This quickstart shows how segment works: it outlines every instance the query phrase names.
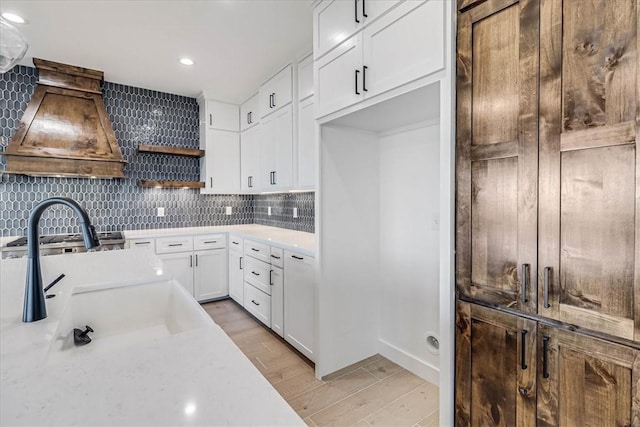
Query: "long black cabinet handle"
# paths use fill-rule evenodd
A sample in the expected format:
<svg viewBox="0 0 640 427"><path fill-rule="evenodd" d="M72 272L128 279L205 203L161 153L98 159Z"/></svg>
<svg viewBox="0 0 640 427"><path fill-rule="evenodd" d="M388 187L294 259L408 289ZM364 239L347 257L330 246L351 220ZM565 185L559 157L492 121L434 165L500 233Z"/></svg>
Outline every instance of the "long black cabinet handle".
<svg viewBox="0 0 640 427"><path fill-rule="evenodd" d="M240 257L239 260L239 269L242 270L243 268L243 257Z"/></svg>
<svg viewBox="0 0 640 427"><path fill-rule="evenodd" d="M193 255L190 255L190 267L193 267Z"/></svg>
<svg viewBox="0 0 640 427"><path fill-rule="evenodd" d="M273 279L272 281L273 270L270 270L269 279L269 283L272 287L273 285Z"/></svg>
<svg viewBox="0 0 640 427"><path fill-rule="evenodd" d="M522 287L521 292L521 299L522 303L527 303L528 301L527 295L527 291L530 273L530 264L522 264L521 269L521 283Z"/></svg>
<svg viewBox="0 0 640 427"><path fill-rule="evenodd" d="M275 109L276 105L276 94L275 91L272 95L273 99L272 97L273 101L273 106Z"/></svg>
<svg viewBox="0 0 640 427"><path fill-rule="evenodd" d="M212 116L214 115L210 114L209 115L209 125L212 126Z"/></svg>
<svg viewBox="0 0 640 427"><path fill-rule="evenodd" d="M277 171L273 171L273 185L277 185Z"/></svg>
<svg viewBox="0 0 640 427"><path fill-rule="evenodd" d="M549 378L550 374L549 375L548 362L548 355L549 337L545 336L544 338L543 336L543 378Z"/></svg>
<svg viewBox="0 0 640 427"><path fill-rule="evenodd" d="M214 178L210 177L210 186L213 187L213 179Z"/></svg>
<svg viewBox="0 0 640 427"><path fill-rule="evenodd" d="M367 18L369 16L366 13L366 11L365 0L362 0L362 13L363 17Z"/></svg>
<svg viewBox="0 0 640 427"><path fill-rule="evenodd" d="M170 244L167 246L172 247L178 247L183 245L182 243L178 243L176 244Z"/></svg>
<svg viewBox="0 0 640 427"><path fill-rule="evenodd" d="M209 241L204 241L204 244L213 244L218 242L215 240L211 240Z"/></svg>
<svg viewBox="0 0 640 427"><path fill-rule="evenodd" d="M526 363L526 338L528 331L523 329L521 332L521 369L525 371L528 367Z"/></svg>
<svg viewBox="0 0 640 427"><path fill-rule="evenodd" d="M302 260L304 259L303 257L299 257L295 255L292 255L291 257L298 260Z"/></svg>
<svg viewBox="0 0 640 427"><path fill-rule="evenodd" d="M195 266L198 267L198 256L196 253L195 258Z"/></svg>
<svg viewBox="0 0 640 427"><path fill-rule="evenodd" d="M355 72L355 93L356 95L360 95L360 92L358 90L358 81L359 73L360 71L356 69Z"/></svg>
<svg viewBox="0 0 640 427"><path fill-rule="evenodd" d="M366 72L368 68L367 66L363 66L363 81L362 88L363 86L363 91L368 91L368 89L366 87Z"/></svg>
<svg viewBox="0 0 640 427"><path fill-rule="evenodd" d="M358 10L357 6L358 0L354 0L354 18L356 23L360 23L359 19L358 18Z"/></svg>
<svg viewBox="0 0 640 427"><path fill-rule="evenodd" d="M544 268L543 279L543 304L544 308L550 308L549 299L550 276L552 268L550 267L546 267Z"/></svg>

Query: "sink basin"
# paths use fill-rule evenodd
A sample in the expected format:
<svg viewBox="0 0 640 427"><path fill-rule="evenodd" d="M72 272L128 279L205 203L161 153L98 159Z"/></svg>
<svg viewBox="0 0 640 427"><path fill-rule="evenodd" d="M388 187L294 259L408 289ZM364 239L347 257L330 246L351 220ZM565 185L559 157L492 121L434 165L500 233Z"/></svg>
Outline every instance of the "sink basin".
<svg viewBox="0 0 640 427"><path fill-rule="evenodd" d="M165 279L142 283L90 285L76 288L70 296L61 318L60 323L49 350L48 361L53 362L105 352L168 338L183 332L212 325L213 321L186 290L177 281ZM95 331L89 334L93 342L83 346L74 346L73 328L84 330L87 324Z"/></svg>

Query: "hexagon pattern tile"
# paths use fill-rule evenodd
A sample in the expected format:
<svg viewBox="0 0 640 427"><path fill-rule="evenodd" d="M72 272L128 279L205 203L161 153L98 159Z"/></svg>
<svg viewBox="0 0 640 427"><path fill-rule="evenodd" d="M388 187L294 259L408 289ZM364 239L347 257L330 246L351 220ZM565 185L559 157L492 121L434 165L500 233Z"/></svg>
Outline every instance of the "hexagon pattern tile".
<svg viewBox="0 0 640 427"><path fill-rule="evenodd" d="M257 196L243 195L202 195L196 190L149 189L137 187L137 179L199 180L199 159L137 153L137 146L141 143L199 148L198 105L195 99L146 89L105 82L103 86L103 99L126 162L125 179L101 179L34 177L0 174L0 228L2 236L20 236L26 234L29 211L41 200L55 196L69 197L78 201L85 207L98 231L112 231L124 229L144 229L257 223L310 232L314 230L313 193L301 193ZM34 67L16 66L13 70L0 75L0 152L6 148L35 89L38 74ZM42 234L74 233L79 229L69 209L64 207L52 207L43 215L40 225ZM165 217L156 217L157 207L165 207ZM233 215L225 215L225 206L233 206ZM298 206L299 218L293 218L291 209ZM5 169L6 159L0 155L0 170ZM266 216L266 206L272 206L273 216Z"/></svg>

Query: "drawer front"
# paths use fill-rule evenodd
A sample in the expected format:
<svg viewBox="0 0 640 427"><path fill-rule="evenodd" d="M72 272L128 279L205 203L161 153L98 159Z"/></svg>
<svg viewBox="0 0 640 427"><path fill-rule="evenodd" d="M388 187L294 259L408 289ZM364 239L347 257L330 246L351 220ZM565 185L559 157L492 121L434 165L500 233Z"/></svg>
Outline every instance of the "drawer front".
<svg viewBox="0 0 640 427"><path fill-rule="evenodd" d="M271 317L270 296L266 294L247 283L244 283L244 307L252 314L268 327L271 328Z"/></svg>
<svg viewBox="0 0 640 427"><path fill-rule="evenodd" d="M210 234L206 235L194 236L194 250L219 249L226 247L226 236L223 234Z"/></svg>
<svg viewBox="0 0 640 427"><path fill-rule="evenodd" d="M278 267L283 268L284 262L284 256L283 249L281 248L271 246L270 251L270 258L271 264Z"/></svg>
<svg viewBox="0 0 640 427"><path fill-rule="evenodd" d="M270 273L271 268L270 265L264 262L253 259L249 257L246 257L244 267L244 278L245 282L249 283L269 295L271 294Z"/></svg>
<svg viewBox="0 0 640 427"><path fill-rule="evenodd" d="M267 263L270 263L270 246L265 244L249 240L245 240L244 245L244 251L245 255L258 259Z"/></svg>
<svg viewBox="0 0 640 427"><path fill-rule="evenodd" d="M126 247L130 249L140 249L149 250L155 253L155 239L151 238L146 239L128 239L126 242Z"/></svg>
<svg viewBox="0 0 640 427"><path fill-rule="evenodd" d="M236 251L243 252L244 244L244 239L235 235L229 235L229 246L230 250Z"/></svg>
<svg viewBox="0 0 640 427"><path fill-rule="evenodd" d="M165 237L156 239L156 254L170 253L193 251L193 236L178 236L176 237Z"/></svg>

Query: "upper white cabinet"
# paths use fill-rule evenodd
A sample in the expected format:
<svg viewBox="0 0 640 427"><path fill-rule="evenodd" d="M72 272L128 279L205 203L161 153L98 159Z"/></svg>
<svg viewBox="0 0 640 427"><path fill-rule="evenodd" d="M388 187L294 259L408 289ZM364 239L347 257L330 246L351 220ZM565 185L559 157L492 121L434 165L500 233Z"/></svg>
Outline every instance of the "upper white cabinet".
<svg viewBox="0 0 640 427"><path fill-rule="evenodd" d="M304 189L309 188L314 188L316 180L316 157L317 149L314 108L314 97L311 96L298 103L298 133L297 156L297 164L298 168L297 177L297 187Z"/></svg>
<svg viewBox="0 0 640 427"><path fill-rule="evenodd" d="M287 189L293 187L293 115L292 106L289 105L263 120L260 126L261 128L260 154L261 174L260 181L262 190L269 191Z"/></svg>
<svg viewBox="0 0 640 427"><path fill-rule="evenodd" d="M259 94L257 93L240 106L240 130L243 131L255 125L259 122Z"/></svg>
<svg viewBox="0 0 640 427"><path fill-rule="evenodd" d="M290 64L263 85L260 88L259 92L260 114L261 118L266 116L276 111L292 102L292 66Z"/></svg>
<svg viewBox="0 0 640 427"><path fill-rule="evenodd" d="M240 136L238 132L225 131L212 129L207 129L205 133L204 145L201 139L201 146L205 151L205 155L200 161L200 169L201 181L205 182L205 187L200 189L202 194L236 194L240 192Z"/></svg>
<svg viewBox="0 0 640 427"><path fill-rule="evenodd" d="M298 73L297 72L298 80L298 101L305 99L313 94L314 87L313 86L313 58L312 53L298 63L297 67Z"/></svg>
<svg viewBox="0 0 640 427"><path fill-rule="evenodd" d="M261 137L263 125L258 125L246 130L241 133L241 187L243 193L251 193L261 190L260 170L261 164L261 146L262 142Z"/></svg>
<svg viewBox="0 0 640 427"><path fill-rule="evenodd" d="M200 103L200 121L205 123L206 127L209 129L214 129L232 131L239 131L239 110L237 105L208 99L203 99Z"/></svg>
<svg viewBox="0 0 640 427"><path fill-rule="evenodd" d="M336 46L352 36L356 32L376 19L400 1L396 0L325 0L318 5L314 11L314 56L316 60Z"/></svg>
<svg viewBox="0 0 640 427"><path fill-rule="evenodd" d="M444 2L437 0L406 0L393 9L384 6L384 2L370 1L366 2L367 7L385 13L324 56L314 51L317 91L315 95L316 103L316 117L321 117L425 76L444 67ZM321 3L316 7L315 32L322 31L322 25L328 28L329 24L317 21L323 9L341 1L334 1L329 4Z"/></svg>

